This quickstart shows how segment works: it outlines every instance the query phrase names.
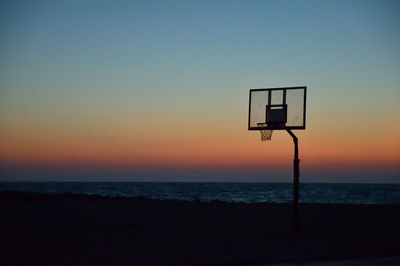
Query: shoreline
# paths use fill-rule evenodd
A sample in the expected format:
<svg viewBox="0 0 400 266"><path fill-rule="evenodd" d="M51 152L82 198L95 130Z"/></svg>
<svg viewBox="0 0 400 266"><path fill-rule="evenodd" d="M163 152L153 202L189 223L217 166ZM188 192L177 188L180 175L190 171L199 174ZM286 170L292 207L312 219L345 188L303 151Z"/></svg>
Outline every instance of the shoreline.
<svg viewBox="0 0 400 266"><path fill-rule="evenodd" d="M47 194L24 192L2 192L0 194L0 232L2 236L0 240L0 247L5 255L0 259L0 263L6 265L197 265L247 265L289 262L293 263L348 259L370 258L400 255L400 205L330 204L300 204L300 212L303 228L302 234L295 236L291 235L291 204L271 203L233 203L218 201L207 202L193 201L174 201L140 198L107 197L92 195L66 194Z"/></svg>
<svg viewBox="0 0 400 266"><path fill-rule="evenodd" d="M220 203L231 204L254 205L291 205L291 202L284 203L278 202L251 202L229 201L215 199L208 201L203 201L199 199L187 200L166 199L156 198L150 198L143 196L115 196L69 192L59 193L33 192L29 191L5 190L0 190L0 200L34 200L41 199L45 200L52 199L59 199L57 200L66 199L93 200L111 200L151 201L169 203L201 203L205 204ZM334 202L330 203L320 202L300 202L301 205L326 205L331 206L335 205L344 206L400 206L400 204L394 203L388 203L384 204L380 203L377 204L373 203L354 203L350 202L348 203Z"/></svg>

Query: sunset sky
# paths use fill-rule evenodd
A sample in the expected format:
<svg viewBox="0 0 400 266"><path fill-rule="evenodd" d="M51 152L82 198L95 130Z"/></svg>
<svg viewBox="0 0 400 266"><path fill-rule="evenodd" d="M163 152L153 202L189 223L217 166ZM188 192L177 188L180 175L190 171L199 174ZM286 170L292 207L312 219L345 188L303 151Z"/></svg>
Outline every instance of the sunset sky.
<svg viewBox="0 0 400 266"><path fill-rule="evenodd" d="M289 182L292 176L293 143L285 131L275 131L271 142L261 142L259 132L247 131L248 99L249 89L267 87L308 86L306 130L296 131L300 142L301 180L311 182L400 182L400 1L130 1L126 0L34 1L0 1L0 181L26 180L175 181L257 181Z"/></svg>

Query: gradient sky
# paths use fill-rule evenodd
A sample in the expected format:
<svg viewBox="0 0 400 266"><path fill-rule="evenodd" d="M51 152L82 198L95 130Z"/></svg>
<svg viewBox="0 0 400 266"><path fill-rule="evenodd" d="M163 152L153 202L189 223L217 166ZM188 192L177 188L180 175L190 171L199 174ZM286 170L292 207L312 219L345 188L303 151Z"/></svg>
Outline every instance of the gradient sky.
<svg viewBox="0 0 400 266"><path fill-rule="evenodd" d="M164 181L290 181L292 174L293 144L288 133L276 131L271 142L261 143L259 132L247 132L248 92L252 88L308 85L307 130L295 132L300 140L302 181L335 182L400 182L400 1L136 1L112 0L24 1L0 1L0 180L59 180Z"/></svg>

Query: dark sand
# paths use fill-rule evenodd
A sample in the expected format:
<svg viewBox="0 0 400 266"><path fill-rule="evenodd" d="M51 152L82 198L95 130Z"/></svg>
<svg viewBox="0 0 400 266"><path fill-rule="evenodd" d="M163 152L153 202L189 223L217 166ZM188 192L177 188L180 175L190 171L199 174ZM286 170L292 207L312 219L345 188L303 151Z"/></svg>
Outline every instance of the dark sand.
<svg viewBox="0 0 400 266"><path fill-rule="evenodd" d="M291 235L291 206L283 204L236 204L217 202L208 203L194 202L165 202L156 200L136 199L117 199L96 197L64 195L60 196L38 195L28 193L0 192L0 265L245 265L264 264L282 262L296 262L392 256L400 255L400 205L385 206L367 205L302 204L300 209L303 226L303 233L296 237Z"/></svg>

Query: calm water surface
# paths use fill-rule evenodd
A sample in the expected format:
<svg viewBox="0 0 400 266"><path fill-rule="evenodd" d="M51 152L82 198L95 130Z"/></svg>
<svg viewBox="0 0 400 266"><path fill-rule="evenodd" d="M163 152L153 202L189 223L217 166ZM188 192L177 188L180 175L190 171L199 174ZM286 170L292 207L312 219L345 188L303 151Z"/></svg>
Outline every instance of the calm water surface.
<svg viewBox="0 0 400 266"><path fill-rule="evenodd" d="M292 185L289 183L147 183L125 182L0 182L0 190L28 191L32 192L53 193L71 193L93 195L129 197L138 197L140 196L153 199L189 201L198 200L206 202L214 200L229 202L262 203L260 202L287 203L291 202L292 196ZM301 202L308 203L340 203L363 204L400 204L400 184L347 184L305 183L301 185Z"/></svg>

